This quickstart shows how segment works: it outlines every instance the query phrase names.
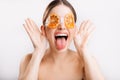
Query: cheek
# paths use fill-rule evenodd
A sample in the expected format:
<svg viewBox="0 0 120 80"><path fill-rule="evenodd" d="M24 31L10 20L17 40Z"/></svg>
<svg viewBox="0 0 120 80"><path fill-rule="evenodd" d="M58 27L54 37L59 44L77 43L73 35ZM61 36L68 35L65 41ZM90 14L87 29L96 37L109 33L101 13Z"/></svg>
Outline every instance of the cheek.
<svg viewBox="0 0 120 80"><path fill-rule="evenodd" d="M55 39L54 38L54 30L48 29L46 31L46 36L47 40L51 42L51 40Z"/></svg>
<svg viewBox="0 0 120 80"><path fill-rule="evenodd" d="M69 30L71 38L73 38L75 35L75 29L71 29L73 30Z"/></svg>

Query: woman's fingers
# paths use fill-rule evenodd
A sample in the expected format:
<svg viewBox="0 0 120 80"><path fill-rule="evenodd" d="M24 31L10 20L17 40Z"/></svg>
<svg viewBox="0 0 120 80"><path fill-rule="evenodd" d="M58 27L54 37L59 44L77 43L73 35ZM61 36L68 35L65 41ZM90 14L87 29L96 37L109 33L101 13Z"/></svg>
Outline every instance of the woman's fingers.
<svg viewBox="0 0 120 80"><path fill-rule="evenodd" d="M90 30L88 29L91 28L92 22L89 20L87 20L84 30L86 31Z"/></svg>
<svg viewBox="0 0 120 80"><path fill-rule="evenodd" d="M85 33L86 37L86 42L87 44L90 39L94 30L95 30L95 27L92 22L89 22L88 27L86 29L86 35Z"/></svg>
<svg viewBox="0 0 120 80"><path fill-rule="evenodd" d="M26 31L30 38L31 40L31 34L30 30L26 24L23 24L24 27Z"/></svg>
<svg viewBox="0 0 120 80"><path fill-rule="evenodd" d="M95 26L93 24L90 29L89 28L87 35L88 33L88 41L90 39L95 29Z"/></svg>
<svg viewBox="0 0 120 80"><path fill-rule="evenodd" d="M93 25L91 21L89 20L85 21L84 20L81 24L80 29L79 27L79 32L80 34L84 34L88 33L91 29L91 28Z"/></svg>
<svg viewBox="0 0 120 80"><path fill-rule="evenodd" d="M79 31L80 35L83 31L83 27L85 26L85 21L83 21L80 26Z"/></svg>
<svg viewBox="0 0 120 80"><path fill-rule="evenodd" d="M34 30L39 30L38 26L37 26L33 20L30 20L32 25L34 26L34 28L33 26Z"/></svg>
<svg viewBox="0 0 120 80"><path fill-rule="evenodd" d="M92 23L91 26L88 30L88 34L91 34L95 29L95 27Z"/></svg>
<svg viewBox="0 0 120 80"><path fill-rule="evenodd" d="M45 36L42 36L42 34L37 26L34 21L30 19L26 19L25 21L25 25L24 23L23 25L31 40L34 47L35 48L41 49L42 47L46 47L45 42L46 44L45 40ZM42 45L42 46L41 47L41 45Z"/></svg>
<svg viewBox="0 0 120 80"><path fill-rule="evenodd" d="M27 26L31 32L39 31L39 29L33 20L28 18L28 19L25 20Z"/></svg>
<svg viewBox="0 0 120 80"><path fill-rule="evenodd" d="M95 27L94 25L93 27L93 23L89 20L84 21L82 22L80 27L79 30L79 37L80 35L82 39L82 43L80 43L86 45L90 38L92 32L94 31Z"/></svg>
<svg viewBox="0 0 120 80"><path fill-rule="evenodd" d="M33 30L37 30L38 32L39 28L38 27L32 19L28 19L28 20L32 26L33 28Z"/></svg>
<svg viewBox="0 0 120 80"><path fill-rule="evenodd" d="M31 32L33 32L33 28L31 24L30 23L29 19L26 19L25 22L26 25Z"/></svg>
<svg viewBox="0 0 120 80"><path fill-rule="evenodd" d="M40 37L40 32L37 26L32 20L28 18L28 19L25 20L25 24L23 24L23 25L29 36L32 41L34 41L34 37L37 36L35 37Z"/></svg>

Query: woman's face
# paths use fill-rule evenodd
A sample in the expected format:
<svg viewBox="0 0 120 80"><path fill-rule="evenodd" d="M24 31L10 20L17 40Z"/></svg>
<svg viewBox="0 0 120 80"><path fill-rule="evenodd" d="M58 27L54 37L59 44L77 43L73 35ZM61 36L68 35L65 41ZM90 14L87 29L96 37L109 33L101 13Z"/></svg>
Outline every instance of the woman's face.
<svg viewBox="0 0 120 80"><path fill-rule="evenodd" d="M46 26L45 29L45 33L47 38L49 42L50 47L52 50L59 51L63 51L67 50L70 44L70 43L72 40L74 36L75 32L75 26L74 17L72 11L67 7L63 5L59 5L57 6L51 10L51 12L49 14L48 18L47 18L45 26Z"/></svg>

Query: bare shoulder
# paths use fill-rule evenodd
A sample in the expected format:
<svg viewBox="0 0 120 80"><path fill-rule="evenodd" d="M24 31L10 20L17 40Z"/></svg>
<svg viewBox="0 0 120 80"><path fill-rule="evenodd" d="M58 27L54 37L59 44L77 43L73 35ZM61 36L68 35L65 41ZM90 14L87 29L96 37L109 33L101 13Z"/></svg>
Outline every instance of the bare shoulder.
<svg viewBox="0 0 120 80"><path fill-rule="evenodd" d="M21 75L24 71L25 71L26 67L31 59L32 55L30 52L29 54L25 55L22 59L20 63L20 70L19 71Z"/></svg>
<svg viewBox="0 0 120 80"><path fill-rule="evenodd" d="M72 64L71 67L72 65L75 71L75 74L76 72L78 76L79 74L82 78L84 75L83 71L84 69L84 64L82 59L81 58L80 56L79 58L79 54L75 51L70 50L70 64Z"/></svg>
<svg viewBox="0 0 120 80"><path fill-rule="evenodd" d="M83 66L83 62L82 57L79 57L78 53L76 51L70 50L70 53L69 51L71 61L77 63L82 66Z"/></svg>
<svg viewBox="0 0 120 80"><path fill-rule="evenodd" d="M22 59L20 64L22 65L27 64L30 60L32 56L32 53L28 53L30 54L25 55Z"/></svg>
<svg viewBox="0 0 120 80"><path fill-rule="evenodd" d="M75 59L79 60L79 56L77 52L72 50L69 50L69 55L71 59Z"/></svg>

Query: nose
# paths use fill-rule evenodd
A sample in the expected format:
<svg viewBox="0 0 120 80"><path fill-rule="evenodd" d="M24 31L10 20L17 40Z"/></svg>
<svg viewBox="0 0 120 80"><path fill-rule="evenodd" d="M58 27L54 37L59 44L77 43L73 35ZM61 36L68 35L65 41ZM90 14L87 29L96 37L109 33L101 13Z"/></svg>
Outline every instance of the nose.
<svg viewBox="0 0 120 80"><path fill-rule="evenodd" d="M66 28L64 24L59 24L57 28L59 29L57 30L65 30Z"/></svg>
<svg viewBox="0 0 120 80"><path fill-rule="evenodd" d="M64 23L64 18L61 18L60 22L57 28L60 30L65 30L66 28L65 24Z"/></svg>

